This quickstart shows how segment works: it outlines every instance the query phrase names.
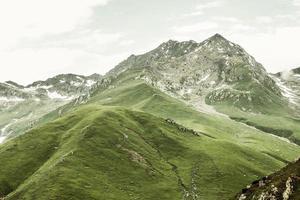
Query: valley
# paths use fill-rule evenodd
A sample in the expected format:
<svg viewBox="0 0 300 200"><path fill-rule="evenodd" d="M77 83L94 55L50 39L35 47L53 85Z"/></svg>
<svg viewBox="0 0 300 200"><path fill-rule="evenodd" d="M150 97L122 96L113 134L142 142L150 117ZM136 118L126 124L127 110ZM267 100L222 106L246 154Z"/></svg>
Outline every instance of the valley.
<svg viewBox="0 0 300 200"><path fill-rule="evenodd" d="M229 41L219 34L217 34L200 43L194 41L180 42L170 40L151 51L141 55L132 55L103 76L97 75L89 76L61 75L25 86L10 82L2 83L0 89L0 163L0 196L6 200L55 199L150 199L217 200L240 199L251 199L256 190L256 184L241 195L240 191L250 183L292 164L300 156L300 115L299 111L300 87L299 68L287 73L270 74L250 55L240 46Z"/></svg>

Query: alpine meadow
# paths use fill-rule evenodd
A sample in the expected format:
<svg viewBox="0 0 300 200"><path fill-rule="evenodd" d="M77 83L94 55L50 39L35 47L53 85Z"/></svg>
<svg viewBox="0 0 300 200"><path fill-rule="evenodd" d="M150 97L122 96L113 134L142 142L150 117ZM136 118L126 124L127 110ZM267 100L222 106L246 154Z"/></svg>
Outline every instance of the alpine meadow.
<svg viewBox="0 0 300 200"><path fill-rule="evenodd" d="M0 64L1 69L0 84L0 200L7 200L300 200L300 57L294 53L299 46L300 38L292 31L285 31L286 40L283 45L279 31L289 26L300 27L294 19L300 19L300 1L287 2L266 0L238 2L223 0L210 1L200 0L153 2L130 0L93 0L84 2L67 0L42 1L32 0L23 3L13 0L11 4L0 2L1 9L0 22L4 32L0 36ZM280 61L292 60L280 68ZM14 24L15 29L9 29L7 23ZM130 35L133 39L120 41ZM270 18L260 16L262 11ZM276 51L281 53L282 59L278 58ZM255 56L263 60L262 64Z"/></svg>

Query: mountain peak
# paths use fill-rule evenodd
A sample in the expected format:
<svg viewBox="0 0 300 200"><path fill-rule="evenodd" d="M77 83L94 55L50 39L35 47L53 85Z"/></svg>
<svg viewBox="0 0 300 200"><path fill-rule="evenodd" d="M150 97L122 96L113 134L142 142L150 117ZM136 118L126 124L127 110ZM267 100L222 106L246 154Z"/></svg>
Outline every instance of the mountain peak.
<svg viewBox="0 0 300 200"><path fill-rule="evenodd" d="M156 56L161 56L165 58L176 57L178 57L189 53L196 49L199 45L198 43L192 40L180 42L175 40L168 40L168 41L163 43L155 49L154 50L150 52L150 54L154 54Z"/></svg>
<svg viewBox="0 0 300 200"><path fill-rule="evenodd" d="M227 39L220 34L218 33L216 33L216 34L207 39L207 40L212 41L222 41L229 42Z"/></svg>
<svg viewBox="0 0 300 200"><path fill-rule="evenodd" d="M178 41L170 39L171 40L167 40L169 41L162 43L165 44L173 44L178 43Z"/></svg>
<svg viewBox="0 0 300 200"><path fill-rule="evenodd" d="M226 54L239 56L244 55L242 56L247 57L248 60L252 60L251 56L240 46L228 40L220 34L217 33L199 44L203 50L214 54L215 53Z"/></svg>
<svg viewBox="0 0 300 200"><path fill-rule="evenodd" d="M216 34L211 37L211 38L224 39L225 39L221 34L217 33Z"/></svg>
<svg viewBox="0 0 300 200"><path fill-rule="evenodd" d="M181 42L174 40L171 39L169 40L168 41L161 44L158 48L165 47L173 47L177 46L175 47L184 46L188 46L197 44L198 43L192 40L187 41L183 41Z"/></svg>
<svg viewBox="0 0 300 200"><path fill-rule="evenodd" d="M23 88L25 87L15 82L11 81L7 81L4 83L13 87L19 88Z"/></svg>
<svg viewBox="0 0 300 200"><path fill-rule="evenodd" d="M98 80L103 76L97 73L93 73L95 74L92 74L86 77L89 79Z"/></svg>
<svg viewBox="0 0 300 200"><path fill-rule="evenodd" d="M216 34L212 36L206 40L205 41L205 42L218 43L222 43L223 45L226 44L234 44L232 43L220 34L218 33L216 33Z"/></svg>
<svg viewBox="0 0 300 200"><path fill-rule="evenodd" d="M300 67L292 69L293 73L298 74L300 74Z"/></svg>

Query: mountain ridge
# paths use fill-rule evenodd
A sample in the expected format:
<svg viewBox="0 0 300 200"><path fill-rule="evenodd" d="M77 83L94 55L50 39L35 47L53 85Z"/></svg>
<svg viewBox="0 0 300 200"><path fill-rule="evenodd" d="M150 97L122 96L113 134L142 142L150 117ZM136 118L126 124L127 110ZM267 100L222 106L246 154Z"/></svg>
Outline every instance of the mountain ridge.
<svg viewBox="0 0 300 200"><path fill-rule="evenodd" d="M168 41L149 52L138 56L132 55L86 89L80 90L71 81L87 83L74 75L63 80L59 77L50 78L48 82L36 82L26 88L34 88L32 93L41 91L45 95L55 89L65 91L61 85L73 85L75 89L69 88L72 93L81 94L71 99L57 99L45 98L47 101L34 101L19 105L23 110L25 125L16 132L18 137L11 139L0 145L0 197L10 200L49 199L150 199L176 199L191 200L204 199L211 200L232 198L245 185L250 182L280 169L293 160L299 155L300 127L299 120L288 103L289 99L284 96L283 89L276 78L267 73L263 66L259 63L241 47L217 34L200 43L190 41L184 42ZM19 121L10 114L20 110L11 110L0 115L0 122L8 122L0 127L9 134ZM39 115L30 113L41 105L48 105ZM26 120L34 118L35 122L29 126Z"/></svg>
<svg viewBox="0 0 300 200"><path fill-rule="evenodd" d="M0 111L1 109L0 118L1 119L0 126L0 130L1 143L6 138L14 137L34 126L34 125L41 117L58 108L83 95L88 95L90 89L97 81L101 79L101 75L95 74L88 76L84 76L73 74L61 74L43 81L36 81L26 86L22 86L12 81L8 81L4 83L0 83Z"/></svg>
<svg viewBox="0 0 300 200"><path fill-rule="evenodd" d="M240 46L229 41L219 34L217 34L200 43L192 41L180 42L174 41L170 41L163 43L153 50L141 55L135 56L131 56L122 62L113 69L107 73L107 76L117 76L124 71L132 69L132 70L139 69L146 72L151 71L150 74L145 73L143 78L148 80L152 84L157 84L157 87L174 95L183 98L190 93L196 98L200 97L210 104L217 104L219 100L224 96L234 105L235 100L239 100L240 95L245 97L240 101L245 101L244 105L236 105L241 108L251 105L251 94L243 93L249 87L241 85L231 89L232 85L242 81L251 83L255 89L262 90L273 95L273 99L277 99L275 103L279 103L281 96L280 90L273 80L269 76L263 66L259 63L242 48ZM259 102L263 104L270 97L266 96ZM202 80L205 83L199 87ZM188 90L193 87L194 92ZM234 95L233 99L230 99L230 95ZM247 109L254 109L248 107Z"/></svg>

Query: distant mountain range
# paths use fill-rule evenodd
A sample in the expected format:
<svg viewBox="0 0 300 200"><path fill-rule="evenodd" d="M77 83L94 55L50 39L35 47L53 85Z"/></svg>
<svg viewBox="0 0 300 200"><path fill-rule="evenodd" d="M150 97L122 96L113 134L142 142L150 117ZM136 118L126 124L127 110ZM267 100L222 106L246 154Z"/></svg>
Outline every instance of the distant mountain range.
<svg viewBox="0 0 300 200"><path fill-rule="evenodd" d="M38 81L26 86L20 85L11 81L8 81L4 83L0 83L0 127L2 127L0 134L0 141L2 141L6 138L14 137L33 127L41 117L54 110L68 103L72 100L82 95L88 95L91 88L102 77L96 73L88 77L71 74L64 74L50 78L45 81Z"/></svg>
<svg viewBox="0 0 300 200"><path fill-rule="evenodd" d="M240 46L217 34L200 43L193 41L180 42L169 40L150 52L140 55L132 55L103 76L96 74L89 76L83 76L70 74L60 75L25 86L9 81L0 84L0 162L0 197L8 200L89 199L114 199L118 200L139 199L177 199L192 200L203 199L208 200L225 199L280 199L286 190L283 184L292 176L292 185L296 175L285 169L297 169L298 162L267 178L262 178L289 164L300 156L300 67L287 72L271 74ZM299 197L294 186L289 192L288 199L295 199ZM278 188L278 195L270 196L273 185ZM260 180L265 180L264 186L260 186Z"/></svg>

